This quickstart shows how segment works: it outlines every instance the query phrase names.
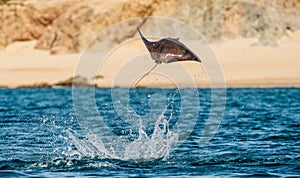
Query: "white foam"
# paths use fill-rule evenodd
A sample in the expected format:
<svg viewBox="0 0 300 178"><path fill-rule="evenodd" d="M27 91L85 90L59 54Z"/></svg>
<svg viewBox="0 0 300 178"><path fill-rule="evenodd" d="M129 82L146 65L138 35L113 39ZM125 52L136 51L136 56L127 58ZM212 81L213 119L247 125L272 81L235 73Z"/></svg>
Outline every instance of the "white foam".
<svg viewBox="0 0 300 178"><path fill-rule="evenodd" d="M144 131L141 119L139 120L140 124L139 129L139 134L138 138L132 141L122 142L112 144L109 149L105 146L101 140L96 134L92 134L86 135L86 139L79 139L70 132L67 132L69 136L76 148L76 150L70 148L64 155L68 156L72 156L77 155L80 157L98 158L102 159L108 158L139 162L149 161L153 160L160 159L166 160L169 156L172 146L176 144L178 140L178 134L173 132L168 129L168 122L164 116L165 109L163 113L159 116L155 124L155 127L151 137Z"/></svg>

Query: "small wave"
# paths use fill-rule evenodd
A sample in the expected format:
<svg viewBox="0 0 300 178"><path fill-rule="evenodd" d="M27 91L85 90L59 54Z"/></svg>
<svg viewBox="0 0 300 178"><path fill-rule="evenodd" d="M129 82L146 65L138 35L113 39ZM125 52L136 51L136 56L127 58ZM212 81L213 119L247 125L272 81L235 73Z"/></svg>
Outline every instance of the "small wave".
<svg viewBox="0 0 300 178"><path fill-rule="evenodd" d="M26 174L22 172L14 170L0 170L0 177L28 177L31 175L27 174Z"/></svg>
<svg viewBox="0 0 300 178"><path fill-rule="evenodd" d="M32 162L20 160L21 159L11 159L13 160L9 160L1 161L0 166L0 170L12 170L21 169L25 167L30 164L32 164Z"/></svg>
<svg viewBox="0 0 300 178"><path fill-rule="evenodd" d="M77 158L63 157L59 157L54 159L38 163L36 163L32 164L25 168L31 170L31 169L35 170L42 169L46 169L54 171L64 171L69 170L67 171L78 170L86 170L104 168L102 167L115 168L115 164L111 163L110 160L106 159L94 158L95 159L87 158Z"/></svg>
<svg viewBox="0 0 300 178"><path fill-rule="evenodd" d="M248 174L244 174L238 173L240 174L233 174L232 177L283 177L280 175L269 173L258 173Z"/></svg>
<svg viewBox="0 0 300 178"><path fill-rule="evenodd" d="M265 137L258 140L265 141L279 141L294 140L298 140L298 138L291 136L276 135L272 135Z"/></svg>

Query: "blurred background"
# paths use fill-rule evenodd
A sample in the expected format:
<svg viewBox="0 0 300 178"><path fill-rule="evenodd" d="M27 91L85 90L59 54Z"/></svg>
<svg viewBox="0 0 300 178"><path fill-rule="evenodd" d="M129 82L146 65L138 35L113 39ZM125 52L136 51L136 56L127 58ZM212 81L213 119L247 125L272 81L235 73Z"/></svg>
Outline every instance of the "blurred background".
<svg viewBox="0 0 300 178"><path fill-rule="evenodd" d="M278 0L171 0L164 1L152 0L116 0L112 1L98 0L1 0L0 8L0 86L4 87L35 86L50 86L60 81L72 78L81 53L97 36L100 32L113 25L124 20L139 17L144 17L140 24L128 24L124 28L131 29L132 34L122 34L122 29L112 34L108 34L112 46L136 35L136 26L146 24L148 16L160 16L174 19L190 26L196 30L208 41L224 68L224 73L228 86L300 86L299 62L300 56L298 51L300 43L300 0L290 0L286 1ZM98 86L104 86L103 82L99 82ZM102 76L108 80L111 76Z"/></svg>

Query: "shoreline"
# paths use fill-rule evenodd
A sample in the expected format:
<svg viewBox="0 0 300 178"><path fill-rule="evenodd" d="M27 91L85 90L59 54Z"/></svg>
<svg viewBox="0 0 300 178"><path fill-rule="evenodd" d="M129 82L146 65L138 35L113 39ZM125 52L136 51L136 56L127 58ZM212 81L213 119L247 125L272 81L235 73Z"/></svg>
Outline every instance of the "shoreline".
<svg viewBox="0 0 300 178"><path fill-rule="evenodd" d="M209 44L220 63L223 71L226 88L296 88L300 87L300 52L300 31L296 31L287 37L280 40L278 46L275 47L255 45L256 39L245 39L241 38L217 43ZM0 52L0 88L39 87L49 87L68 80L75 75L76 69L82 54L68 54L52 55L45 51L34 49L35 41L28 41L26 42L15 42ZM137 54L142 54L147 52L139 39L127 45L122 46L115 51L103 65L95 76L102 76L92 80L90 75L83 85L96 82L97 88L130 88L132 84L124 82L119 79L120 84L115 81L123 67ZM174 85L171 80L163 76L158 76L159 72L172 71L176 70L176 64L164 64L158 67L137 86L139 87L172 88ZM190 74L194 76L195 83L197 88L210 88L208 77L203 75L203 66L192 62L182 62L180 65L187 69ZM140 60L144 66L142 71L147 71L153 64L152 60L148 59L146 60ZM135 66L127 66L126 70L131 71L136 69ZM185 86L183 81L182 86Z"/></svg>
<svg viewBox="0 0 300 178"><path fill-rule="evenodd" d="M284 88L295 88L300 89L300 85L271 85L265 84L267 85L232 85L224 87L213 87L205 86L195 87L198 89L265 89ZM65 88L72 88L72 86L63 86L55 85L39 86L35 86L27 85L29 86L24 85L26 86L9 87L5 86L0 86L0 89L25 89L44 88L58 89ZM113 87L95 86L94 88L98 89L102 89L121 88L125 88L123 89L130 88L142 88L140 89L147 88L167 89L173 89L177 87L171 86L160 86L154 87L156 86L142 87L117 87L119 86ZM91 88L94 86L78 86L76 87L83 88ZM190 87L179 87L184 89L187 88L192 88Z"/></svg>

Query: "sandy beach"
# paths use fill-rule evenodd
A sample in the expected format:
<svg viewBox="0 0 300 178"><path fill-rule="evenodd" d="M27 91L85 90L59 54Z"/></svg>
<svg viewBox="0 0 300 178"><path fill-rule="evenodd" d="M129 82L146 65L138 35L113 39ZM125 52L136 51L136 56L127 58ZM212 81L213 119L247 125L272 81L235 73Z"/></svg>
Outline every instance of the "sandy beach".
<svg viewBox="0 0 300 178"><path fill-rule="evenodd" d="M256 45L257 40L253 39L237 39L224 42L214 43L210 45L221 65L227 87L300 87L300 52L300 31L289 34L289 36L280 40L277 47ZM68 54L52 55L46 51L34 49L35 41L27 42L16 42L10 45L2 51L0 51L0 86L12 88L23 86L28 86L39 83L47 83L51 85L68 78L73 77L82 54ZM122 46L112 54L97 75L103 76L96 81L98 87L133 87L126 83L119 83L115 80L118 73L124 65L130 61L134 55L142 53L147 53L146 48L142 45L141 41L135 41L134 43ZM177 64L165 64L158 67L154 72L143 79L139 86L146 87L173 87L174 85L166 78L155 74L161 71L171 70ZM183 64L194 77L197 87L210 87L207 77L201 76L202 66L194 62L187 62ZM153 66L154 62L150 59L145 59L145 72ZM133 66L131 70L135 70L136 66ZM125 60L124 55L127 56Z"/></svg>

